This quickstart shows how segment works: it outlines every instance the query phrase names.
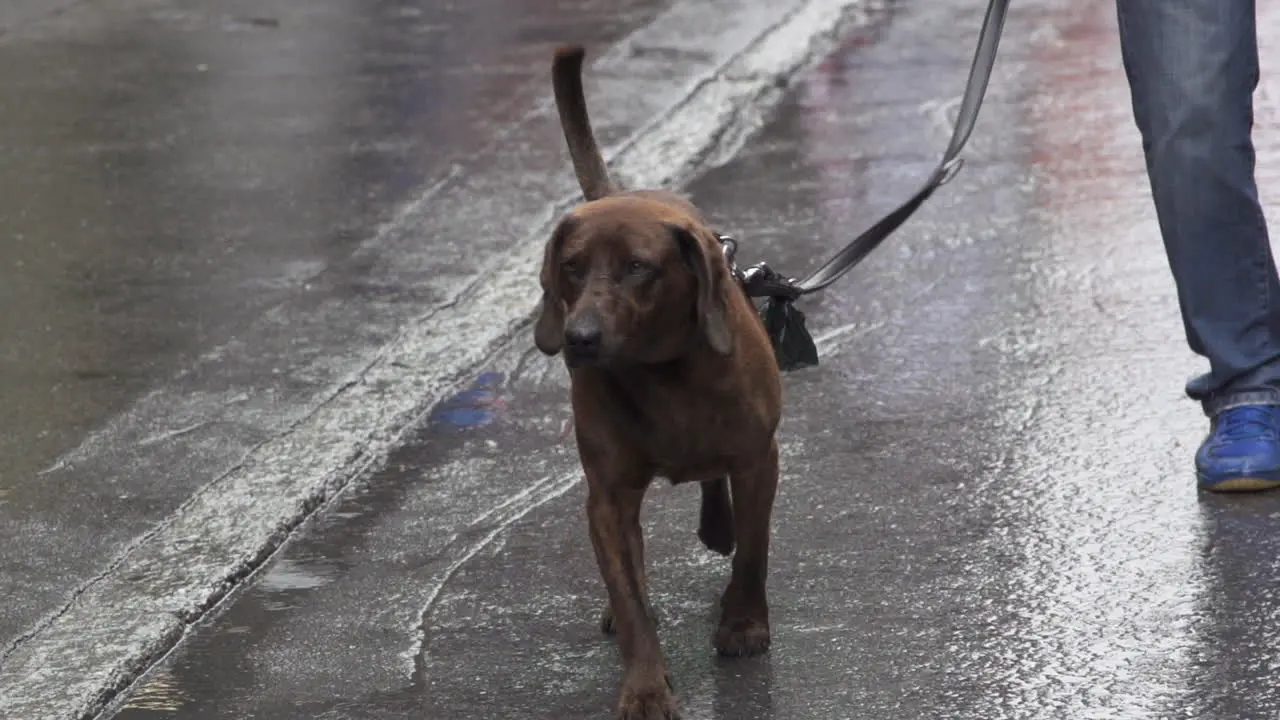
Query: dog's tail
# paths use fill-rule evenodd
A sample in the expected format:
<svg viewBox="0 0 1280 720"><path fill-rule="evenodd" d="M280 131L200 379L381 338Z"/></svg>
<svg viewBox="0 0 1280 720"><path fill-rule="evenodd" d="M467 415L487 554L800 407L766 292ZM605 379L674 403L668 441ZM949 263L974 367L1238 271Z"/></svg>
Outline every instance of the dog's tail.
<svg viewBox="0 0 1280 720"><path fill-rule="evenodd" d="M598 199L614 193L617 189L610 177L592 130L585 100L581 72L585 51L580 45L559 47L555 53L552 71L555 101L575 172L585 199L589 201Z"/></svg>

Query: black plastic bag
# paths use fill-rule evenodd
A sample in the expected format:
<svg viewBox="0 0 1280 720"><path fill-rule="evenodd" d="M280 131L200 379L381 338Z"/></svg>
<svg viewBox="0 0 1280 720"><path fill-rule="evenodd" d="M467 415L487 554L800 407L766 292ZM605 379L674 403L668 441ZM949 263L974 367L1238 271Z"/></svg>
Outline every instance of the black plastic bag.
<svg viewBox="0 0 1280 720"><path fill-rule="evenodd" d="M789 299L777 297L767 297L760 313L771 342L781 370L788 371L818 365L818 356L815 343L805 325L805 316Z"/></svg>

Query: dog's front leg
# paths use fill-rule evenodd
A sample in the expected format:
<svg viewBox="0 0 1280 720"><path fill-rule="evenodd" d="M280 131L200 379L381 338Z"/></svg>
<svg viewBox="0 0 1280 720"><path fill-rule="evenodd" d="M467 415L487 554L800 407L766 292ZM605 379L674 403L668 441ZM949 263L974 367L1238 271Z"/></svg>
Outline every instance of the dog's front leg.
<svg viewBox="0 0 1280 720"><path fill-rule="evenodd" d="M724 656L749 656L763 653L769 648L771 640L766 589L771 516L778 483L779 455L777 441L773 440L764 454L752 463L732 469L731 481L734 533L736 545L730 582L721 599L722 615L715 639L716 650Z"/></svg>
<svg viewBox="0 0 1280 720"><path fill-rule="evenodd" d="M631 552L630 556L637 569L640 579L640 594L644 602L647 616L656 626L658 619L652 608L648 595L647 574L643 533L638 531L633 533L628 533L627 538ZM616 633L616 623L611 601L606 597L605 606L601 616L600 627L605 634L612 635ZM634 508L636 516L632 518L624 518L624 525L634 524L638 527L639 520L638 515L640 507L638 500Z"/></svg>
<svg viewBox="0 0 1280 720"><path fill-rule="evenodd" d="M618 705L618 717L627 720L674 720L678 717L655 624L649 610L643 572L643 545L639 515L645 489L625 486L612 478L603 482L588 469L588 521L593 547L613 612L624 669L624 678Z"/></svg>

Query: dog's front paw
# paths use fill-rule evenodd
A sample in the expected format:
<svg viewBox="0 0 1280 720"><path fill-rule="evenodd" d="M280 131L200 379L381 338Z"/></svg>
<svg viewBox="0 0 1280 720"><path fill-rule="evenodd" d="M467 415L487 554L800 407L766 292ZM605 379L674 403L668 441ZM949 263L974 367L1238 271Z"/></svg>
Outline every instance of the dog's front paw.
<svg viewBox="0 0 1280 720"><path fill-rule="evenodd" d="M680 718L670 684L664 673L655 678L625 682L619 701L617 717L621 720L679 720Z"/></svg>
<svg viewBox="0 0 1280 720"><path fill-rule="evenodd" d="M719 655L727 657L748 657L762 654L769 649L771 642L770 630L768 624L751 618L733 618L725 617L721 621L715 636L715 646Z"/></svg>

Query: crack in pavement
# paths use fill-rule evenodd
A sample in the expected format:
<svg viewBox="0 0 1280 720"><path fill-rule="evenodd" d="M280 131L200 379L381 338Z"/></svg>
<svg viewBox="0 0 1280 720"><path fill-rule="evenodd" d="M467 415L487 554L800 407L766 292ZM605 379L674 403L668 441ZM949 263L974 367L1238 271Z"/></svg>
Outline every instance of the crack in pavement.
<svg viewBox="0 0 1280 720"><path fill-rule="evenodd" d="M411 645L401 656L411 670L411 677L418 683L426 671L426 655L429 646L428 621L444 589L462 567L491 544L513 525L546 503L561 497L578 484L581 472L573 471L560 476L549 475L482 514L456 535L451 545L479 529L488 526L488 531L476 540L464 543L455 550L457 556L431 583L417 624L410 629L412 640ZM491 517L495 518L493 523L483 523Z"/></svg>

